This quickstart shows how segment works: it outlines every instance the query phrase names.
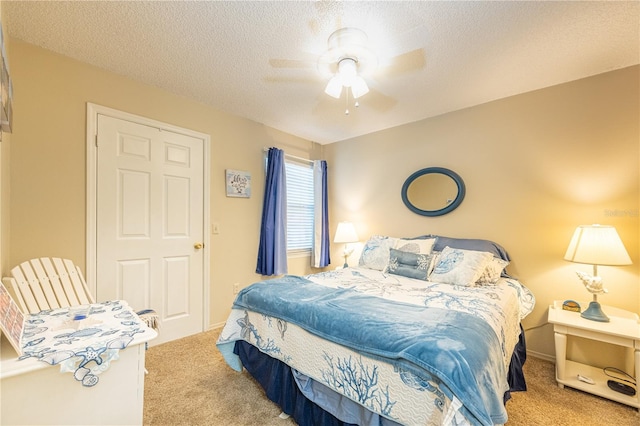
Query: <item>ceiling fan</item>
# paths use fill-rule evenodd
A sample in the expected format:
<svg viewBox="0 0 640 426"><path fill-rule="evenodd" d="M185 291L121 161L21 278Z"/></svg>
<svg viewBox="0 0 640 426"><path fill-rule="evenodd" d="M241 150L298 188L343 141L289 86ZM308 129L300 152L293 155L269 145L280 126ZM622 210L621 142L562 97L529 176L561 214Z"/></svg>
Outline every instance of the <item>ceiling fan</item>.
<svg viewBox="0 0 640 426"><path fill-rule="evenodd" d="M342 91L345 87L348 96L349 88L354 100L368 93L370 90L362 74L366 74L377 67L377 56L366 46L367 38L365 33L359 29L346 27L339 29L332 33L328 40L329 49L321 55L318 61L318 68L323 74L332 73L333 75L329 80L324 93L337 99L341 97Z"/></svg>
<svg viewBox="0 0 640 426"><path fill-rule="evenodd" d="M386 66L379 68L379 60L375 53L367 46L368 38L365 32L353 27L344 27L336 30L329 36L327 44L328 48L317 57L316 67L322 78L327 81L324 92L332 98L339 99L345 94L346 106L345 114L349 115L349 96L355 101L354 106L359 107L357 99L369 93L371 107L380 110L388 110L396 104L396 100L381 93L371 86L381 86L380 77L391 78L396 75L423 68L425 64L424 51L420 48L396 56L385 61ZM311 68L313 62L309 60L269 59L270 65L275 68ZM280 79L271 79L271 81L288 81ZM317 84L317 80L306 80Z"/></svg>

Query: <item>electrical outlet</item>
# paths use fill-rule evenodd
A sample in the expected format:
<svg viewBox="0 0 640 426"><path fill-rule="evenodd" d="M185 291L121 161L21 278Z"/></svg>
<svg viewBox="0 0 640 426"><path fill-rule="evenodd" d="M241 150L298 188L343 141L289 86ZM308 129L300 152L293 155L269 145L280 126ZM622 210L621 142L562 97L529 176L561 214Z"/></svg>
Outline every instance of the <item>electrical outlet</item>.
<svg viewBox="0 0 640 426"><path fill-rule="evenodd" d="M233 292L234 294L238 294L239 292L239 283L234 283L233 286Z"/></svg>

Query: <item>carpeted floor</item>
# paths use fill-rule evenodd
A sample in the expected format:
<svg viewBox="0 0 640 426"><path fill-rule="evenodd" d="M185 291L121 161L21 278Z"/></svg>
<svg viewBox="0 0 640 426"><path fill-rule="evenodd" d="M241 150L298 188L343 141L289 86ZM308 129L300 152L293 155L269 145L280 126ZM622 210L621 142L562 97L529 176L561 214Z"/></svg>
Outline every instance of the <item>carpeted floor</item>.
<svg viewBox="0 0 640 426"><path fill-rule="evenodd" d="M290 426L296 424L290 419L279 419L280 409L265 397L261 387L247 374L236 372L226 365L214 345L220 330L214 330L149 348L146 359L146 365L149 372L145 380L144 425L170 426L176 425L241 426L245 425ZM529 391L513 394L512 400L507 403L509 426L547 425L552 426L601 426L605 425L628 426L640 426L640 416L636 409L569 388L561 389L555 383L554 365L549 362L530 357L525 365L525 373Z"/></svg>

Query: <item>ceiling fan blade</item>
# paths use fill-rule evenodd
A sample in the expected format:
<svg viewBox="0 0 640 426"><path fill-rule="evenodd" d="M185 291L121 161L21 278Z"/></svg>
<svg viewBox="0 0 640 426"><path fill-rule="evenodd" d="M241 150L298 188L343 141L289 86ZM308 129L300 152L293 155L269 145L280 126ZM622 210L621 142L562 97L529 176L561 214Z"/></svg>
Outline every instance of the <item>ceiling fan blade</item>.
<svg viewBox="0 0 640 426"><path fill-rule="evenodd" d="M416 71L424 68L426 64L426 59L424 49L419 48L396 56L390 59L388 65L383 65L376 70L375 74L386 77L391 77L413 71Z"/></svg>
<svg viewBox="0 0 640 426"><path fill-rule="evenodd" d="M263 81L270 83L290 83L309 84L320 85L317 87L322 87L323 80L309 76L308 77L274 76L267 76L263 78Z"/></svg>
<svg viewBox="0 0 640 426"><path fill-rule="evenodd" d="M331 118L332 117L337 118L341 117L345 115L345 111L346 105L344 99L336 99L322 93L314 107L312 111L313 115L319 115L323 117Z"/></svg>
<svg viewBox="0 0 640 426"><path fill-rule="evenodd" d="M397 100L380 92L374 88L370 88L370 92L358 99L358 101L362 107L363 106L370 107L380 112L385 112L390 110L397 104Z"/></svg>

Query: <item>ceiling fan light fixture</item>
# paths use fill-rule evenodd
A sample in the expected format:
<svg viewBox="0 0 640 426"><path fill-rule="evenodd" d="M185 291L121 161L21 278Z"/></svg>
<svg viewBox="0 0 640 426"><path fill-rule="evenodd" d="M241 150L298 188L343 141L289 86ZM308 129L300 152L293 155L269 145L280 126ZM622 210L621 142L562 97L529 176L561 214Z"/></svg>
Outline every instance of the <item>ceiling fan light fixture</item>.
<svg viewBox="0 0 640 426"><path fill-rule="evenodd" d="M351 88L354 99L358 98L369 92L369 89L364 79L358 75L357 68L357 61L353 58L348 57L340 60L338 64L338 71L329 81L325 89L325 93L335 98L340 98L342 91L342 87Z"/></svg>
<svg viewBox="0 0 640 426"><path fill-rule="evenodd" d="M369 92L368 86L362 75L368 75L366 71L371 71L377 64L377 57L366 47L367 37L363 31L353 28L341 28L330 35L328 43L329 49L318 59L318 69L330 79L325 89L325 93L337 99L341 97L342 87L347 88L347 96L349 87L355 100Z"/></svg>
<svg viewBox="0 0 640 426"><path fill-rule="evenodd" d="M325 89L326 94L337 99L339 99L341 95L343 85L340 76L336 74L329 81Z"/></svg>
<svg viewBox="0 0 640 426"><path fill-rule="evenodd" d="M369 92L369 90L368 86L363 78L359 76L356 76L352 85L351 86L352 96L353 94L354 99L356 99L364 95Z"/></svg>
<svg viewBox="0 0 640 426"><path fill-rule="evenodd" d="M351 87L353 83L358 76L357 71L357 66L356 61L352 58L345 58L339 61L338 68L338 73L342 82L342 85L346 87Z"/></svg>

